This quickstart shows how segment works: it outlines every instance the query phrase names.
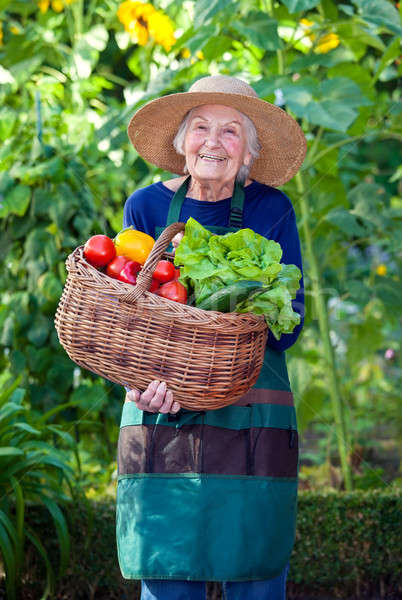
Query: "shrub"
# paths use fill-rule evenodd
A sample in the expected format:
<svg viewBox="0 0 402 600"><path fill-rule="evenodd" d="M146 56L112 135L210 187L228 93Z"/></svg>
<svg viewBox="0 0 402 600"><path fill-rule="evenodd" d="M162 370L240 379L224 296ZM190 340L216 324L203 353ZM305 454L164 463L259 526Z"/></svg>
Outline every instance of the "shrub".
<svg viewBox="0 0 402 600"><path fill-rule="evenodd" d="M400 546L401 532L400 520L401 498L400 490L391 488L384 490L332 493L301 492L299 496L299 511L296 542L291 561L288 588L289 598L379 598L396 599L402 590L398 585L398 574L401 570ZM65 511L69 522L69 529L73 537L71 557L64 576L58 580L53 598L57 600L109 600L139 597L139 583L123 580L118 569L115 538L115 510L113 502L96 502L87 500L67 507ZM43 531L43 538L47 543L49 556L57 556L57 535L43 507L31 505L27 517L31 527ZM31 557L30 562L26 561L24 576L24 600L36 599L42 589L41 578L43 574L41 562ZM218 599L219 586L210 586L210 599L214 596Z"/></svg>

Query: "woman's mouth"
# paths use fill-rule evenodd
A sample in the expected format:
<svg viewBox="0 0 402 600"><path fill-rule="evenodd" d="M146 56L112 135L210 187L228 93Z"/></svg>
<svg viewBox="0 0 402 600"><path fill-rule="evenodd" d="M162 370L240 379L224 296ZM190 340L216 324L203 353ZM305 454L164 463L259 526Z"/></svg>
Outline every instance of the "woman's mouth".
<svg viewBox="0 0 402 600"><path fill-rule="evenodd" d="M206 154L200 154L199 156L202 160L222 162L227 159L224 157L214 155Z"/></svg>

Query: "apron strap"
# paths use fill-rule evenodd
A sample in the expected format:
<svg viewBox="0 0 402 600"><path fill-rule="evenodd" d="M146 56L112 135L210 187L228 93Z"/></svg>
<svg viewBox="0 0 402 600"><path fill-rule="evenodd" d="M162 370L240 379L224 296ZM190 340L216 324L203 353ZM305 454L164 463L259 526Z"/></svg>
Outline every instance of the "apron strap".
<svg viewBox="0 0 402 600"><path fill-rule="evenodd" d="M242 184L235 182L234 192L231 201L231 205L229 223L229 227L238 229L242 228L244 200L244 190ZM168 226L176 222L180 221L180 213L190 182L191 177L188 176L175 193L171 201L169 208L166 224Z"/></svg>

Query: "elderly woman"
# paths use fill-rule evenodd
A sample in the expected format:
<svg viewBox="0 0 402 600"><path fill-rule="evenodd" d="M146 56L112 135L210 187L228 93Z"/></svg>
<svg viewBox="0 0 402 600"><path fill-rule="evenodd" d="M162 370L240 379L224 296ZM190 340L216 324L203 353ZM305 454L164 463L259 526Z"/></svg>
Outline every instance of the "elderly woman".
<svg viewBox="0 0 402 600"><path fill-rule="evenodd" d="M142 599L179 599L200 600L206 597L205 581L222 581L226 600L285 599L286 574L294 540L297 489L298 443L295 413L286 367L284 351L295 343L303 324L303 281L292 307L301 314L301 321L292 334L283 334L279 342L269 333L263 368L255 387L233 405L217 410L194 412L182 409L164 381L151 381L146 390L128 390L123 411L118 451L119 477L117 501L117 536L120 567L125 578L142 580ZM127 199L123 222L156 237L170 223L193 217L209 230L220 234L246 227L281 244L284 263L293 263L302 268L299 240L293 207L287 196L274 187L287 182L299 169L305 154L305 139L299 125L281 109L260 99L248 84L233 77L213 76L200 79L185 93L168 95L150 102L136 112L129 125L129 137L140 155L153 164L180 176L136 191Z"/></svg>

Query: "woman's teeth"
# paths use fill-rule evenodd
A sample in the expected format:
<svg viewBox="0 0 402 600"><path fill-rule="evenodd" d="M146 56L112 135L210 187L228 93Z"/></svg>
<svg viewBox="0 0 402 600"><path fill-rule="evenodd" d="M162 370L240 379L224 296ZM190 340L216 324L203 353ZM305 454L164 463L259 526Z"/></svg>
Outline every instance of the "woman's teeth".
<svg viewBox="0 0 402 600"><path fill-rule="evenodd" d="M223 161L226 159L218 156L209 155L205 154L201 154L200 157L200 158L204 160L219 161Z"/></svg>

